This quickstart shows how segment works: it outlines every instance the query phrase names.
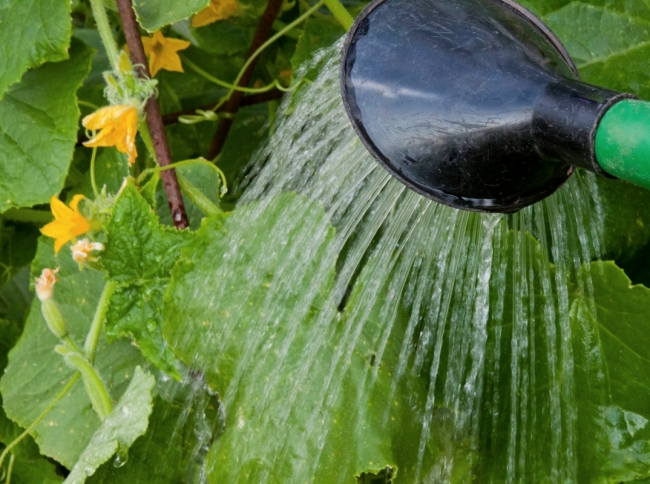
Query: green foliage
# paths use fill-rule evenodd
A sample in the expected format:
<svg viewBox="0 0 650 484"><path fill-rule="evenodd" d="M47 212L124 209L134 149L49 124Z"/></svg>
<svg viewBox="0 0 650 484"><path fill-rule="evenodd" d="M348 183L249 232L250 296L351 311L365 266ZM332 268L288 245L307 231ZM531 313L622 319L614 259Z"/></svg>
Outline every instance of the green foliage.
<svg viewBox="0 0 650 484"><path fill-rule="evenodd" d="M143 28L150 32L154 32L166 25L182 20L204 8L210 3L209 0L186 0L181 2L174 0L134 0L134 6L138 19Z"/></svg>
<svg viewBox="0 0 650 484"><path fill-rule="evenodd" d="M94 434L65 481L68 484L82 484L88 476L92 475L100 465L107 461L117 452L123 458L129 448L137 438L146 432L149 416L152 410L152 397L151 392L156 381L153 376L142 371L141 367L136 367L132 380L113 412L105 419Z"/></svg>
<svg viewBox="0 0 650 484"><path fill-rule="evenodd" d="M0 213L11 207L28 207L35 204L48 202L51 196L58 194L62 188L72 156L76 137L79 112L76 101L76 92L90 68L92 49L75 40L70 49L70 60L46 64L26 74L20 83L11 86L0 103Z"/></svg>
<svg viewBox="0 0 650 484"><path fill-rule="evenodd" d="M621 8L636 10L641 2L629 0L602 6L581 2L572 2L559 9L544 15L543 19L562 40L574 59L583 78L589 82L616 90L635 93L643 98L650 99L650 67L647 61L650 51L650 11L646 3L642 12L627 12Z"/></svg>
<svg viewBox="0 0 650 484"><path fill-rule="evenodd" d="M36 67L45 62L54 62L63 60L68 57L68 47L70 43L71 27L69 20L70 8L70 2L59 0L1 0L0 5L0 43L3 49L3 60L0 64L0 100L10 85L18 81L27 69Z"/></svg>
<svg viewBox="0 0 650 484"><path fill-rule="evenodd" d="M145 357L162 370L178 377L174 364L174 357L161 335L161 318L163 293L167 285L180 250L189 239L189 233L181 232L159 225L157 218L131 181L126 186L117 199L111 220L108 225L108 238L105 251L102 256L102 262L111 280L117 282L117 288L112 297L107 319L106 334L111 339L128 335L133 338Z"/></svg>
<svg viewBox="0 0 650 484"><path fill-rule="evenodd" d="M23 427L28 427L62 389L74 373L53 350L59 340L49 331L40 311L40 300L34 299L22 335L9 354L9 363L0 382L4 408L8 417ZM73 339L81 346L89 327L105 282L102 273L89 269L80 272L77 265L71 258L67 247L56 258L50 242L41 241L32 267L32 275L39 274L43 268L60 267L54 297L61 309ZM77 383L34 430L33 435L42 453L72 468L91 437L100 423L81 384ZM128 343L119 341L109 345L104 340L99 345L96 364L100 375L106 383L113 398L121 396L133 375L135 366L142 363L138 350Z"/></svg>
<svg viewBox="0 0 650 484"><path fill-rule="evenodd" d="M301 482L413 483L418 459L422 416L413 410L424 408L431 382L426 374L406 374L395 382L401 349L414 310L399 286L400 275L392 271L379 283L373 278L382 261L369 253L363 260L339 317L325 321L323 307L338 275L330 251L337 233L319 204L293 192L247 206L238 202L251 159L273 131L278 100L239 109L217 163L227 176L230 192L223 200L218 196L221 182L214 171L202 165L186 165L177 170L205 199L184 195L191 229L174 230L158 172L140 187L132 180L155 163L142 144L134 167L114 148L99 148L93 178L109 197L95 200L105 223L80 236L104 242L105 249L81 271L67 246L55 257L50 241L38 240L38 228L48 221L45 205L53 194L67 201L77 192L94 199L89 150L79 143L79 103L85 115L107 103L102 95L107 58L86 0L72 1L72 25L68 0L0 0L0 43L7 54L0 61L0 368L0 452L34 422L75 373L53 349L59 341L49 330L28 285L45 268L60 267L54 293L75 343L82 348L107 280L118 284L108 307L94 365L113 399L114 411L101 423L79 381L10 453L15 458L11 483L61 483L54 460L71 471L66 483L112 484L197 482L201 475L210 483ZM564 320L571 334L565 342L575 358L576 445L569 450L579 456L578 482L606 484L650 479L650 340L650 288L631 285L627 275L650 284L650 193L615 180L599 180L598 189L605 217L604 244L612 261L587 263L570 283ZM448 482L505 482L508 464L507 436L512 425L532 421L519 443L529 448L530 481L542 482L553 465L550 428L555 422L549 392L562 386L564 375L543 357L519 362L534 379L512 383L514 321L523 306L542 323L529 329L529 342L537 355L547 355L554 343L542 305L562 275L532 236L512 231L498 257L514 259L515 244L526 254L529 290L522 300L515 295L516 270L508 266L505 287L491 287L491 295L504 294L503 315L488 320L488 354L501 342L500 366L486 380L481 407L480 442L476 448L467 436L455 434L455 411L437 396L420 475L434 483L445 471L435 464L453 459L455 466ZM241 0L239 15L199 28L189 26L189 18L208 4L209 0L134 0L143 36L162 28L164 36L192 39L192 46L180 53L184 72L161 71L155 78L162 113L193 112L224 101L227 90L190 67L191 63L222 81L233 82L241 68L267 1ZM527 4L557 33L573 56L585 81L650 98L650 6L646 0L527 0ZM323 9L263 51L250 83L289 82L289 76L345 32ZM217 125L214 121L166 126L174 161L204 157ZM305 2L285 3L273 29L275 33L309 8ZM386 307L395 308L391 337L384 349L376 336L385 329ZM528 396L527 414L511 418L512 394ZM350 340L357 313L367 314L367 324ZM257 322L271 312L278 323L261 331ZM322 383L333 376L338 391L322 395ZM317 76L320 66L314 66L293 96ZM124 44L115 13L110 12L114 35ZM348 1L345 6L357 12L365 2ZM158 381L143 368L150 363L159 373ZM294 386L303 371L309 372L299 391ZM312 341L324 341L311 354ZM367 290L379 296L368 303ZM344 353L339 344L352 341Z"/></svg>

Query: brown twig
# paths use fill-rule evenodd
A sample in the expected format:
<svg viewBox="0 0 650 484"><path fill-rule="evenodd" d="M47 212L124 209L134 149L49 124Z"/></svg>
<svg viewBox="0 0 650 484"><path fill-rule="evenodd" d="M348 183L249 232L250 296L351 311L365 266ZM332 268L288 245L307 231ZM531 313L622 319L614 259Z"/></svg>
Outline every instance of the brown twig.
<svg viewBox="0 0 650 484"><path fill-rule="evenodd" d="M116 0L116 5L120 16L132 63L134 64L136 71L141 78L151 78L146 57L137 24L131 0ZM146 119L151 135L157 160L162 167L172 163L172 158L165 132L159 106L156 97L152 96L147 102L145 106ZM179 229L183 229L189 226L188 220L179 184L174 170L162 171L161 176L167 197L174 225Z"/></svg>
<svg viewBox="0 0 650 484"><path fill-rule="evenodd" d="M279 13L282 5L282 0L269 0L254 37L247 54L246 59L249 59L268 38L274 21ZM218 126L209 148L207 156L209 160L216 158L221 151L233 122L233 116L228 116L221 118ZM237 112L244 96L244 93L240 91L234 91L228 100L224 105L224 111L233 115ZM246 87L250 81L258 59L254 59L250 64L243 74L237 86Z"/></svg>

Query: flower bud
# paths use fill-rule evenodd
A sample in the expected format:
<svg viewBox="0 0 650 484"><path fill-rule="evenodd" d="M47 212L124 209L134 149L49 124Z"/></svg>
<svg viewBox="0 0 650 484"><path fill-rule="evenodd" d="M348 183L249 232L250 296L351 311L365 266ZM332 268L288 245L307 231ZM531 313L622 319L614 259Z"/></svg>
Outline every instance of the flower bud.
<svg viewBox="0 0 650 484"><path fill-rule="evenodd" d="M80 270L83 266L85 262L90 262L98 260L90 254L94 251L100 251L104 249L104 247L101 243L97 242L91 242L86 238L85 238L78 241L78 242L71 246L72 257L74 261L78 263Z"/></svg>
<svg viewBox="0 0 650 484"><path fill-rule="evenodd" d="M52 298L53 292L53 288L56 282L58 282L58 278L56 275L59 270L58 268L54 270L48 268L44 268L42 272L40 277L35 279L36 284L35 288L38 298L42 301Z"/></svg>

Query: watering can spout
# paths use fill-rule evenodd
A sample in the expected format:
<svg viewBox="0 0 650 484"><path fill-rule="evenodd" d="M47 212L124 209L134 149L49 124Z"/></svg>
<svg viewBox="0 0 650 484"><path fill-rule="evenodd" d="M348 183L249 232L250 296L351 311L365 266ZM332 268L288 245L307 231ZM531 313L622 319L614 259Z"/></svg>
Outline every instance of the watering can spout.
<svg viewBox="0 0 650 484"><path fill-rule="evenodd" d="M511 213L551 195L578 166L606 176L619 177L650 188L650 104L635 100L633 95L615 92L580 82L576 67L559 40L538 18L512 0L375 0L359 15L347 37L341 62L341 88L345 107L357 133L372 155L395 177L415 191L442 203L466 210ZM632 123L644 142L632 139L626 125ZM643 159L648 167L647 173L637 166Z"/></svg>

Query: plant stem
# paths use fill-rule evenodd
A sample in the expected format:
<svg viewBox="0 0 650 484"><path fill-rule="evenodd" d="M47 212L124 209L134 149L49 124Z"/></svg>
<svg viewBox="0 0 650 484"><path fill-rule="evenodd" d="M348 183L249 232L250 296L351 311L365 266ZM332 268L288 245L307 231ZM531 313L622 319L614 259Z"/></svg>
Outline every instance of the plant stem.
<svg viewBox="0 0 650 484"><path fill-rule="evenodd" d="M90 0L93 16L96 23L99 34L107 54L111 67L114 67L118 65L119 57L119 50L114 38L113 33L111 29L110 24L104 5L104 0Z"/></svg>
<svg viewBox="0 0 650 484"><path fill-rule="evenodd" d="M10 451L28 435L32 432L35 428L55 406L60 401L61 401L70 390L76 381L80 378L80 374L76 373L61 391L55 397L46 408L35 420L32 424L28 427L15 439L6 447L0 456L0 468L1 468L5 458Z"/></svg>
<svg viewBox="0 0 650 484"><path fill-rule="evenodd" d="M178 177L184 193L206 216L214 215L222 212L220 208L216 205L207 197L185 177L179 172Z"/></svg>
<svg viewBox="0 0 650 484"><path fill-rule="evenodd" d="M62 355L67 365L79 372L82 378L86 392L91 402L93 408L102 422L112 411L112 402L106 386L100 377L93 365L89 362L81 351L77 350L71 349L65 345L59 345L54 348L56 352Z"/></svg>
<svg viewBox="0 0 650 484"><path fill-rule="evenodd" d="M79 106L83 106L89 108L93 110L99 110L97 109L101 108L93 103L89 102L79 99L77 99L77 103Z"/></svg>
<svg viewBox="0 0 650 484"><path fill-rule="evenodd" d="M151 78L146 57L140 35L131 0L116 0L116 4L122 23L132 62L140 78ZM156 97L151 96L145 106L146 121L148 126L157 162L162 166L166 166L172 164L172 158L165 132L159 106ZM176 228L181 229L187 228L189 225L178 181L175 172L171 170L163 173L162 178L172 217L173 222Z"/></svg>
<svg viewBox="0 0 650 484"><path fill-rule="evenodd" d="M1 215L3 219L12 221L34 223L39 225L48 223L52 221L53 217L51 213L46 211L27 208L15 209L17 208L11 208Z"/></svg>
<svg viewBox="0 0 650 484"><path fill-rule="evenodd" d="M269 0L259 24L247 54L247 60L233 84L240 87L246 87L249 83L251 79L261 47L269 36L274 21L280 12L282 5L282 0ZM222 149L233 122L232 117L222 117L209 147L207 157L210 160L214 160L218 155ZM225 104L224 111L231 114L235 114L238 110L243 97L243 93L239 91L234 91L231 89L228 95L228 100Z"/></svg>
<svg viewBox="0 0 650 484"><path fill-rule="evenodd" d="M268 102L282 98L284 93L281 90L273 89L263 93L245 96L240 104L240 108L243 107ZM163 121L165 125L176 123L181 116L195 114L198 109L206 111L209 110L213 110L220 113L221 109L215 109L218 103L211 103L211 104L200 107L196 109L191 109L174 112L163 115Z"/></svg>
<svg viewBox="0 0 650 484"><path fill-rule="evenodd" d="M214 83L222 87L230 89L232 91L240 91L246 93L262 93L267 92L277 87L279 81L275 80L266 86L259 88L253 88L243 87L231 84L230 84L215 77L202 69L191 61L184 57L183 60L183 64L189 67L197 73L209 81Z"/></svg>
<svg viewBox="0 0 650 484"><path fill-rule="evenodd" d="M111 298L117 286L116 282L112 281L107 281L105 285L96 310L91 326L84 345L84 351L91 365L94 361L98 343L101 333L103 325L109 306Z"/></svg>
<svg viewBox="0 0 650 484"><path fill-rule="evenodd" d="M340 2L339 0L322 0L325 5L330 11L334 17L345 30L349 31L354 21L353 17L350 14Z"/></svg>
<svg viewBox="0 0 650 484"><path fill-rule="evenodd" d="M93 191L95 198L97 198L99 194L96 183L95 172L95 163L97 151L97 147L93 147L93 149L91 157L90 167L91 183Z"/></svg>
<svg viewBox="0 0 650 484"><path fill-rule="evenodd" d="M7 474L5 484L10 484L12 475L14 462L15 458L15 456L12 452L10 459L7 471Z"/></svg>
<svg viewBox="0 0 650 484"><path fill-rule="evenodd" d="M144 170L138 177L136 181L139 186L147 175L158 172L159 173L171 169L183 166L195 164L199 164L207 166L216 171L222 182L224 188L222 190L223 193L227 192L227 181L225 175L222 170L213 163L209 162L204 159L201 158L197 159L186 160L174 163L168 166L151 168Z"/></svg>

